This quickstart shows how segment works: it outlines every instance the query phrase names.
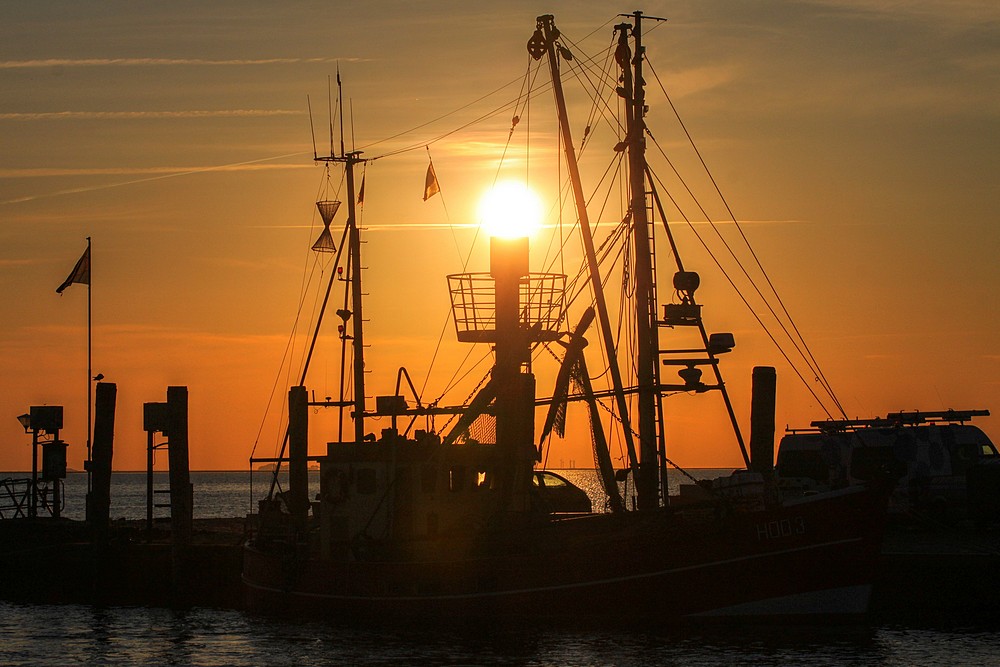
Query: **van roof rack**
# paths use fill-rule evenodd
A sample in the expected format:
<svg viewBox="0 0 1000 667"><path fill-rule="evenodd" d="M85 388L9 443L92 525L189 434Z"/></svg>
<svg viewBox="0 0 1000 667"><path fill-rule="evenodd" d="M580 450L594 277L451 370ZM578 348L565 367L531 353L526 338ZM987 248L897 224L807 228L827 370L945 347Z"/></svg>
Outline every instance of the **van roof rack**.
<svg viewBox="0 0 1000 667"><path fill-rule="evenodd" d="M846 431L864 428L889 428L924 424L947 423L965 423L975 417L990 416L989 410L954 410L950 409L943 411L916 411L910 412L904 411L888 413L885 418L878 417L871 419L823 420L811 422L811 426L826 432Z"/></svg>

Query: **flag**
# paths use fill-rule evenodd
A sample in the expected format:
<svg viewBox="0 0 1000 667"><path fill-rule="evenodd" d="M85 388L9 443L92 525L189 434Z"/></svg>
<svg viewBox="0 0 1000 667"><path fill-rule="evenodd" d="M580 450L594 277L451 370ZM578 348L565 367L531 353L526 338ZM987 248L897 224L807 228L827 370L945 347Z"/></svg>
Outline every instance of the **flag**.
<svg viewBox="0 0 1000 667"><path fill-rule="evenodd" d="M90 285L90 247L89 244L87 248L84 252L65 281L55 291L60 294L68 287L74 283Z"/></svg>
<svg viewBox="0 0 1000 667"><path fill-rule="evenodd" d="M432 163L429 162L428 168L426 173L425 182L425 188L423 198L424 201L428 200L431 196L440 192L440 187Z"/></svg>
<svg viewBox="0 0 1000 667"><path fill-rule="evenodd" d="M361 183L358 194L357 203L359 205L363 205L364 201L365 181L365 176L363 175Z"/></svg>

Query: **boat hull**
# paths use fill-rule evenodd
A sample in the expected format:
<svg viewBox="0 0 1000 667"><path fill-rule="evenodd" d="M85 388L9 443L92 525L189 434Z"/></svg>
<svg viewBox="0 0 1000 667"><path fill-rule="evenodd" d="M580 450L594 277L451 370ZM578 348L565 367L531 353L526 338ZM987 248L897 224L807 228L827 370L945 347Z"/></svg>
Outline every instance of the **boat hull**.
<svg viewBox="0 0 1000 667"><path fill-rule="evenodd" d="M410 558L353 554L351 558L323 559L311 554L306 544L295 548L249 543L245 551L243 576L249 609L262 612L315 614L335 619L390 618L515 619L519 618L656 620L661 619L814 619L863 615L867 607L884 525L886 493L878 489L857 487L788 503L770 510L728 513L707 507L626 515L589 515L507 530L495 530L467 542L443 540L432 557Z"/></svg>

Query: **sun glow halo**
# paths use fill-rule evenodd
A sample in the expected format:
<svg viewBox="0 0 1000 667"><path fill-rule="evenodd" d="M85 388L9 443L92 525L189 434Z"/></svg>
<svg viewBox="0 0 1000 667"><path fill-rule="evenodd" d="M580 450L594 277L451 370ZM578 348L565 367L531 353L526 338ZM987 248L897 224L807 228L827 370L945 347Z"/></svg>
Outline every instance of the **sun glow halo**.
<svg viewBox="0 0 1000 667"><path fill-rule="evenodd" d="M539 199L532 189L517 181L505 181L496 184L484 194L479 203L478 211L481 223L490 236L505 238L519 238L531 236L540 228L542 217L542 207Z"/></svg>

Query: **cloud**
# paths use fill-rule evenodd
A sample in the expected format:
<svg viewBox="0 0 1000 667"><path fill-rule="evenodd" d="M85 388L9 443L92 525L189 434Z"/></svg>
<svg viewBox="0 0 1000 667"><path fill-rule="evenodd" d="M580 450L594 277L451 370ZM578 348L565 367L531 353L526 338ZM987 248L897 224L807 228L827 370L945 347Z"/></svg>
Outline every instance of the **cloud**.
<svg viewBox="0 0 1000 667"><path fill-rule="evenodd" d="M813 4L834 7L863 14L886 16L896 20L914 18L946 26L981 26L985 23L1000 22L1000 6L993 0L908 0L904 2L899 0L813 0Z"/></svg>
<svg viewBox="0 0 1000 667"><path fill-rule="evenodd" d="M126 181L74 188L4 200L0 200L0 205L16 204L48 197L101 190L158 180L208 172L231 171L241 171L274 168L309 168L309 165L266 165L260 164L268 161L300 156L308 154L306 152L288 154L233 164L192 168L181 170L166 168L154 168L149 172L142 169L132 170L117 170L109 173L150 173L155 174L142 178ZM39 169L6 170L13 173L28 172L38 172L20 175L50 176L67 174L57 174L62 169L43 168ZM76 175L103 173L101 169L85 169L83 170L67 170Z"/></svg>
<svg viewBox="0 0 1000 667"><path fill-rule="evenodd" d="M38 260L30 259L20 259L0 258L0 269L3 269L11 267L18 267L39 264Z"/></svg>
<svg viewBox="0 0 1000 667"><path fill-rule="evenodd" d="M254 117L286 116L291 115L305 115L302 111L278 109L229 109L225 110L192 110L170 111L69 111L47 112L18 112L0 113L0 120L28 121L43 120L89 120L93 119L100 120L178 118Z"/></svg>
<svg viewBox="0 0 1000 667"><path fill-rule="evenodd" d="M312 164L233 164L231 165L200 167L180 167L176 166L152 167L65 168L61 167L22 168L0 169L0 178L64 177L73 176L129 175L160 175L167 176L189 174L207 171L218 172L234 172L295 169L305 169L312 168ZM98 187L114 187L111 185L103 185Z"/></svg>
<svg viewBox="0 0 1000 667"><path fill-rule="evenodd" d="M197 59L147 58L100 58L64 59L60 58L0 61L0 69L44 68L49 67L93 67L116 66L238 66L259 65L329 63L341 60L347 62L360 62L360 58L339 58L324 57L320 58L278 58L256 59L227 59L219 60Z"/></svg>

